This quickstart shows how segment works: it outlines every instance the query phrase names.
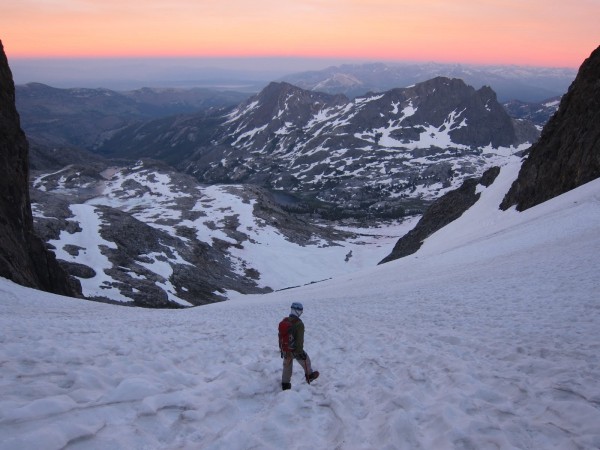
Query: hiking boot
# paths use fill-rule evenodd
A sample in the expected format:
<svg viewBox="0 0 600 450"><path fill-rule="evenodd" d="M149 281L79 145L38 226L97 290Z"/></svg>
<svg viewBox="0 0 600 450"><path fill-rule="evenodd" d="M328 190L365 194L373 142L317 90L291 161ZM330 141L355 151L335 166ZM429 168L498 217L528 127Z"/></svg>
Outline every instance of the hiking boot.
<svg viewBox="0 0 600 450"><path fill-rule="evenodd" d="M320 376L318 371L313 371L311 374L307 375L306 376L306 380L309 384Z"/></svg>
<svg viewBox="0 0 600 450"><path fill-rule="evenodd" d="M282 390L287 390L291 389L291 383L282 383Z"/></svg>

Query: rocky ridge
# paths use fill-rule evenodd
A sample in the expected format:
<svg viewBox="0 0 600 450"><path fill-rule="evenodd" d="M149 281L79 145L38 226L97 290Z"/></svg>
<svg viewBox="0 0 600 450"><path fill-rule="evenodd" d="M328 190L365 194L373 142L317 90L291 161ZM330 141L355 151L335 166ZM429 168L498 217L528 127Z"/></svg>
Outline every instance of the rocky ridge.
<svg viewBox="0 0 600 450"><path fill-rule="evenodd" d="M225 258L224 253L201 241L193 229L179 223L186 220L191 222L203 214L201 210L191 211L197 201L193 195L196 185L195 181L171 172L166 165L149 163L119 168L98 162L85 165L70 165L52 173L36 172L31 186L36 230L53 249L61 263L70 274L81 281L84 295L87 299L149 307L178 307L204 304L226 299L224 293L229 289L249 293L268 292L269 288L259 289L253 280L234 272L231 262ZM165 188L166 183L174 188L173 195ZM236 226L231 226L233 234Z"/></svg>

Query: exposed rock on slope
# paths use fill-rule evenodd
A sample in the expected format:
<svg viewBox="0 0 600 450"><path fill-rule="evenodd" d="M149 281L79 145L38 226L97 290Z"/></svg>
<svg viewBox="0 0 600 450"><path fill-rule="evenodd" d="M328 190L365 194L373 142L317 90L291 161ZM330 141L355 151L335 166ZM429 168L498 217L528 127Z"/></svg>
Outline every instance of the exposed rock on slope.
<svg viewBox="0 0 600 450"><path fill-rule="evenodd" d="M502 202L501 208L506 209L514 205L521 211L541 203L590 181L600 176L600 47L598 47L582 65L575 80L562 100L558 110L545 127L539 140L530 150L529 155L524 162L518 177Z"/></svg>
<svg viewBox="0 0 600 450"><path fill-rule="evenodd" d="M449 192L434 202L427 210L415 227L398 241L394 247L390 255L383 259L379 264L392 261L412 254L419 250L424 240L429 236L460 217L466 211L479 199L480 194L476 192L477 185L480 184L487 187L493 183L499 173L499 167L494 167L487 170L479 180L475 179L468 179L457 189Z"/></svg>
<svg viewBox="0 0 600 450"><path fill-rule="evenodd" d="M259 289L254 280L235 273L225 254L200 241L191 224L205 213L196 206L197 183L191 177L173 172L164 164L140 163L134 167L114 168L101 161L82 165L73 164L56 171L34 177L31 194L35 213L35 229L54 250L59 260L71 275L81 280L84 296L91 300L112 301L146 307L166 308L205 304L225 299L224 290L236 290L246 293L267 292L271 289Z"/></svg>
<svg viewBox="0 0 600 450"><path fill-rule="evenodd" d="M68 165L59 170L33 172L31 192L36 230L54 250L59 260L73 276L80 280L85 298L139 306L164 308L206 304L225 299L232 293L262 293L297 285L298 281L307 282L320 281L330 267L322 273L311 268L326 265L315 253L320 251L326 261L339 263L338 274L356 263L344 261L345 254L361 247L362 237L313 223L285 212L275 203L267 190L251 186L202 186L193 177L175 171L164 163L147 160L116 167L105 161Z"/></svg>
<svg viewBox="0 0 600 450"><path fill-rule="evenodd" d="M477 91L460 80L440 77L408 88L367 95L350 101L340 96L331 96L303 90L285 83L273 83L230 114L220 137L214 139L222 148L218 159L194 159L187 168L201 178L213 181L230 181L266 184L277 189L317 193L320 199L329 202L355 204L362 209L359 203L408 196L418 186L437 185L437 190L454 185L458 186L466 174L472 177L485 162L486 155L501 147L515 146L538 137L534 129L530 136L523 136L498 102L493 91L485 87Z"/></svg>
<svg viewBox="0 0 600 450"><path fill-rule="evenodd" d="M43 243L34 233L28 183L28 144L20 125L19 115L16 110L14 84L4 49L0 40L0 276L7 278L26 286L60 294L73 296L76 292L76 285L72 286L66 274L58 264L53 254L46 249Z"/></svg>

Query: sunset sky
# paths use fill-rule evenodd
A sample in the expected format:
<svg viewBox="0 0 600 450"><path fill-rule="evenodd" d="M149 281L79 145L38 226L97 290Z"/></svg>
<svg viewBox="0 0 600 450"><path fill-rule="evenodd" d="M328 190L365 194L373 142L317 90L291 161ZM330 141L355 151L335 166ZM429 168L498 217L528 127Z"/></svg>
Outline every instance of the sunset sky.
<svg viewBox="0 0 600 450"><path fill-rule="evenodd" d="M600 43L600 0L267 0L2 0L0 11L0 37L9 58L42 57L179 57L186 56L237 57L278 56L452 62L487 64L510 64L563 67L577 67Z"/></svg>

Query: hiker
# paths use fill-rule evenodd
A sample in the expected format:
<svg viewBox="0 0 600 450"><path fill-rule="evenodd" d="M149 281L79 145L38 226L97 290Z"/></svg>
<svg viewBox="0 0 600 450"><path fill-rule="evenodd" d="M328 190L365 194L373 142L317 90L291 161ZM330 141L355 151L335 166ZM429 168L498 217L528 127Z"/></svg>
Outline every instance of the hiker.
<svg viewBox="0 0 600 450"><path fill-rule="evenodd" d="M309 384L319 376L319 372L312 370L310 358L303 348L304 340L304 324L300 318L303 312L303 305L297 301L291 304L291 312L288 317L284 318L279 325L279 346L283 360L282 381L282 390L286 390L291 389L291 381L294 358L301 365L305 373L305 379Z"/></svg>

